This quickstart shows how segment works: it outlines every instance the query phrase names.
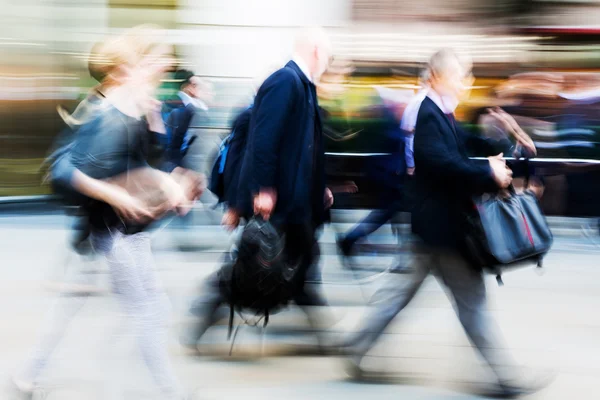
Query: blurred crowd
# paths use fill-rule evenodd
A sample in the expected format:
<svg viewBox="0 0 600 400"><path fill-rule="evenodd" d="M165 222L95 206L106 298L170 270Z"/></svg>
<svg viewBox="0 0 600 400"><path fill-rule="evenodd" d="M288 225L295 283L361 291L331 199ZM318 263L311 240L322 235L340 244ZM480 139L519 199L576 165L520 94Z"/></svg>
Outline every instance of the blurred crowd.
<svg viewBox="0 0 600 400"><path fill-rule="evenodd" d="M349 376L359 379L364 373L361 362L395 316L410 302L427 276L432 272L448 290L463 329L498 379L487 395L514 397L538 391L549 382L546 375L525 380L525 368L501 351L503 341L487 309L484 272L470 261L463 248L470 197L484 193L525 193L533 199L543 197L543 180L530 179L531 171L521 173L528 178L515 181L504 157L530 159L544 146L538 137L580 135L582 122L569 119L568 107L594 104L597 95L593 85L569 74L518 74L496 88L496 101L475 113L476 123L483 127L483 135L475 135L459 123L454 114L475 84L471 59L449 49L438 49L422 67L415 91L376 87L377 104L359 112L378 118L384 152L365 163L363 172L378 198L373 211L349 231L337 237L340 256L352 268L351 260L359 254L356 244L401 213L411 216L413 233L404 239L403 252L411 253L413 261L392 266L384 284L371 299L369 311L353 335L331 339L330 331L336 320L320 290L305 283L321 281L319 234L330 221L330 210L337 198L360 190L355 181L331 181L326 170L326 140L347 140L361 131L326 129L336 112L321 104L334 104L345 97L354 68L348 60L334 58L335 51L327 32L320 28L305 28L296 35L292 59L272 70L257 82L252 101L240 108L226 136L217 147L212 136L197 134L193 128L209 120L216 89L213 83L182 67L171 46L159 40L165 32L159 27L145 24L95 43L88 58L89 73L97 83L74 110L57 109L65 124L46 161L48 172L46 178L63 205L75 216L71 245L78 253L102 256L109 268L111 287L130 323L145 362L163 399L194 398L180 383L171 365L167 350L168 302L155 269L150 237L155 225L168 220L189 230L198 229L189 219L200 203L223 212L222 225L234 234L234 247L224 255L223 265L205 281L189 308L191 323L180 335L181 345L195 353L206 330L214 324L223 305L230 308L230 335L235 315L250 312L266 326L271 316L293 302L305 311L315 333L321 354L344 355ZM46 326L32 352L11 379L16 391L31 396L40 388L40 378L67 327L91 293L84 270L74 272L81 296L62 295L50 312ZM527 114L528 104L542 98L556 100L560 116ZM165 101L159 101L159 87L169 72L178 91ZM204 150L200 162L192 157L189 149L197 145Z"/></svg>

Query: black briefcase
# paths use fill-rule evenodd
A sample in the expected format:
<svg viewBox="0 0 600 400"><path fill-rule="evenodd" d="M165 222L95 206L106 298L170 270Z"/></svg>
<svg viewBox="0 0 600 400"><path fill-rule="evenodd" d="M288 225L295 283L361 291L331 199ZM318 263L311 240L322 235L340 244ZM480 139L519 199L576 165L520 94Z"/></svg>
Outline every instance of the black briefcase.
<svg viewBox="0 0 600 400"><path fill-rule="evenodd" d="M517 194L512 186L509 191L501 194L487 195L475 199L473 210L467 215L466 244L467 255L476 266L495 274L499 284L502 284L501 274L508 269L534 265L541 267L543 258L550 249L553 242L552 234L534 193L528 190Z"/></svg>

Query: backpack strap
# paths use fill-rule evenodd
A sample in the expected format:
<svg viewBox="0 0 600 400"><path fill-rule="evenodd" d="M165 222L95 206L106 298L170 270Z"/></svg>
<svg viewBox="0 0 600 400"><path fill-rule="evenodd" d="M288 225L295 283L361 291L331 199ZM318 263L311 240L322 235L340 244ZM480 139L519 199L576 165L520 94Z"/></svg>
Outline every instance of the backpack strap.
<svg viewBox="0 0 600 400"><path fill-rule="evenodd" d="M232 139L234 138L235 132L235 128L230 135L225 138L221 144L220 149L220 153L218 158L219 160L219 164L218 173L223 175L226 164L227 156L227 154L228 154Z"/></svg>
<svg viewBox="0 0 600 400"><path fill-rule="evenodd" d="M229 311L228 331L228 335L227 337L230 341L233 329L233 324L235 316L236 297L235 294L236 290L235 281L235 266L231 272L230 284L229 307Z"/></svg>

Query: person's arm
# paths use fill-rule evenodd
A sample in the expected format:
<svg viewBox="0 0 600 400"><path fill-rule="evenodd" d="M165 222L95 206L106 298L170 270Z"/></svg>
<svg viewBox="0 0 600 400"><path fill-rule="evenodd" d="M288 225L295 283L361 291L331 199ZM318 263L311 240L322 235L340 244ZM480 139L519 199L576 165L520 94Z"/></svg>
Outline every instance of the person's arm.
<svg viewBox="0 0 600 400"><path fill-rule="evenodd" d="M465 158L457 151L452 151L446 146L442 133L440 121L429 115L419 119L415 135L414 152L415 158L419 164L419 169L428 171L432 176L436 176L441 181L450 182L457 187L464 187L473 192L478 191L494 191L498 189L492 170L488 162L480 164Z"/></svg>
<svg viewBox="0 0 600 400"><path fill-rule="evenodd" d="M252 142L253 154L253 168L252 173L255 186L251 188L253 193L275 190L277 170L279 163L281 141L287 129L286 123L296 95L296 91L294 77L283 71L268 78L261 90L261 100L260 105L255 111L253 131L249 138Z"/></svg>
<svg viewBox="0 0 600 400"><path fill-rule="evenodd" d="M108 204L115 209L115 211L125 219L131 221L147 221L154 218L153 213L139 200L131 196L124 190L113 184L100 180L92 178L77 169L74 169L70 183L75 190L85 196Z"/></svg>
<svg viewBox="0 0 600 400"><path fill-rule="evenodd" d="M117 148L121 146L130 146L133 140L126 128L119 121L115 122L110 116L100 119L88 128L105 135L104 140L100 143L88 141L80 141L77 149L78 153L78 159L82 160L81 164L75 165L72 161L70 153L63 155L52 168L52 179L55 184L70 191L76 192L88 198L100 201L108 204L114 208L116 212L126 219L136 221L153 218L151 212L143 205L141 201L133 197L124 189L99 177L107 171L118 170L117 166L121 164L122 160ZM90 161L102 159L102 165L96 165ZM106 157L105 154L114 154L114 157ZM97 178L90 176L95 174Z"/></svg>
<svg viewBox="0 0 600 400"><path fill-rule="evenodd" d="M412 133L407 133L404 139L405 141L405 158L407 169L409 169L409 174L411 174L410 170L414 171L415 166L414 157L414 132L410 132Z"/></svg>

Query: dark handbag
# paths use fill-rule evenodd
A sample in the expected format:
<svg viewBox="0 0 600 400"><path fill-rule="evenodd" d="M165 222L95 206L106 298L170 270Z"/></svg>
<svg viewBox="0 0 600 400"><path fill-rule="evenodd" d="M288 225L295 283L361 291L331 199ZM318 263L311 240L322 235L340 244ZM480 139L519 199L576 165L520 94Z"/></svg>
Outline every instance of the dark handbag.
<svg viewBox="0 0 600 400"><path fill-rule="evenodd" d="M487 271L495 274L500 285L502 284L502 272L509 269L535 264L541 268L543 258L550 249L553 242L553 237L543 213L533 192L527 190L517 194L512 186L505 197L499 194L475 199L473 211L467 216L466 245L467 255L475 265Z"/></svg>

